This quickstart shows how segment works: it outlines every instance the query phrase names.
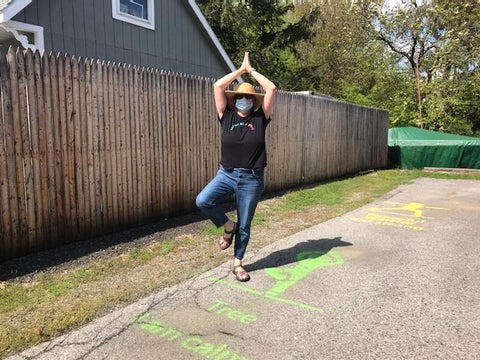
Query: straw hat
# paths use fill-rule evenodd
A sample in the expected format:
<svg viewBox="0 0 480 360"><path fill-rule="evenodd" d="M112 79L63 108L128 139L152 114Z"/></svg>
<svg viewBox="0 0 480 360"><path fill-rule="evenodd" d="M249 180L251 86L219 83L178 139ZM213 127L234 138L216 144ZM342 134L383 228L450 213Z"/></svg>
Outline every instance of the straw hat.
<svg viewBox="0 0 480 360"><path fill-rule="evenodd" d="M243 82L236 85L233 90L225 90L225 92L227 99L231 105L235 105L235 95L240 94L252 95L254 98L254 104L253 108L256 109L260 107L263 102L264 94L256 92L254 87L251 83Z"/></svg>

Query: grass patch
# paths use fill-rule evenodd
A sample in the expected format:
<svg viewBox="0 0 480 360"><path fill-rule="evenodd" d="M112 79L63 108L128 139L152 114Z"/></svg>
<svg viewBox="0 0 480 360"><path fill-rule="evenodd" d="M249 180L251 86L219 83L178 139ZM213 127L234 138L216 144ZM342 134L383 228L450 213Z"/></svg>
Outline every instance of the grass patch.
<svg viewBox="0 0 480 360"><path fill-rule="evenodd" d="M405 172L393 170L380 173L376 172L361 176L326 182L310 188L292 191L285 195L285 201L284 206L286 210L297 210L304 211L310 207L319 205L332 206L355 204L362 204L366 201L370 200L387 192L402 184L404 184L421 175L422 173L417 171ZM361 194L355 198L354 194ZM358 198L357 202L351 199Z"/></svg>
<svg viewBox="0 0 480 360"><path fill-rule="evenodd" d="M87 266L80 266L61 273L39 272L27 283L18 283L11 281L0 283L0 359L80 326L101 315L110 308L131 302L157 289L178 282L226 261L225 253L218 254L216 242L211 240L221 236L223 230L205 221L205 226L195 234L160 241L144 248L137 248L111 258L96 261ZM251 226L256 231L264 230L262 239L273 242L279 238L267 236L272 228L288 227L293 232L367 204L399 186L419 177L480 180L480 174L444 174L415 171L386 170L355 177L331 181L291 191L264 201L258 208Z"/></svg>
<svg viewBox="0 0 480 360"><path fill-rule="evenodd" d="M401 185L406 184L418 177L423 177L445 179L465 179L480 180L480 174L462 174L442 173L424 172L420 170L384 170L386 171L375 172L361 176L326 182L315 186L303 189L291 191L284 196L285 201L283 205L285 210L295 210L304 211L313 206L324 205L329 207L338 206L342 208L354 208L365 204Z"/></svg>

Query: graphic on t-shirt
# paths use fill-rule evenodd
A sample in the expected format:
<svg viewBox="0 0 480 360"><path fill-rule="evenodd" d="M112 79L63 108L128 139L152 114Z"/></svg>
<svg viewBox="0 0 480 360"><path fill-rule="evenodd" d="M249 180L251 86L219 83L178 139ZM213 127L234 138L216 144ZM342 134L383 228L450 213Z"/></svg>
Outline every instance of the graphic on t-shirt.
<svg viewBox="0 0 480 360"><path fill-rule="evenodd" d="M250 130L254 131L255 130L254 125L248 122L239 122L234 124L230 127L230 131L231 131L238 127L243 126L247 126Z"/></svg>

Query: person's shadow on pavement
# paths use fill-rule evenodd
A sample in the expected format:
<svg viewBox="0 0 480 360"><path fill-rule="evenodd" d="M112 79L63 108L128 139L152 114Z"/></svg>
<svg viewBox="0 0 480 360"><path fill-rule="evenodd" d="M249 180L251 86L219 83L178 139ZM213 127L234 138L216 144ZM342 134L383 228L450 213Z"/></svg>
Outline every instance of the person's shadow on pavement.
<svg viewBox="0 0 480 360"><path fill-rule="evenodd" d="M331 250L336 247L353 245L350 243L342 241L340 237L330 239L309 240L295 245L294 247L277 251L258 261L250 265L244 267L250 271L264 269L265 273L271 277L276 281L274 286L265 292L266 296L270 298L280 298L283 293L289 288L297 283L317 268L343 264L343 260L339 254ZM284 266L292 263L297 263L293 266Z"/></svg>
<svg viewBox="0 0 480 360"><path fill-rule="evenodd" d="M274 252L265 257L250 264L243 265L247 271L254 271L269 268L279 267L293 263L297 263L299 261L298 254L307 253L318 254L317 257L325 254L334 248L339 247L350 246L353 244L341 240L341 237L337 237L333 238L319 239L313 240L309 240L299 243L292 247Z"/></svg>

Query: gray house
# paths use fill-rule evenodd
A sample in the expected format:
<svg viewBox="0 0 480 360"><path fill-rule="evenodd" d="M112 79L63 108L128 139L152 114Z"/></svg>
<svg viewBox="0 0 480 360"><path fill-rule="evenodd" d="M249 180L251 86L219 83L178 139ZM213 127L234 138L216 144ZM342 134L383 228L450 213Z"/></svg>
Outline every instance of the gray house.
<svg viewBox="0 0 480 360"><path fill-rule="evenodd" d="M131 64L214 78L222 76L235 68L196 4L194 0L0 0L0 55L4 55L10 45L19 46L28 49L73 55L77 57L106 60L111 62Z"/></svg>

